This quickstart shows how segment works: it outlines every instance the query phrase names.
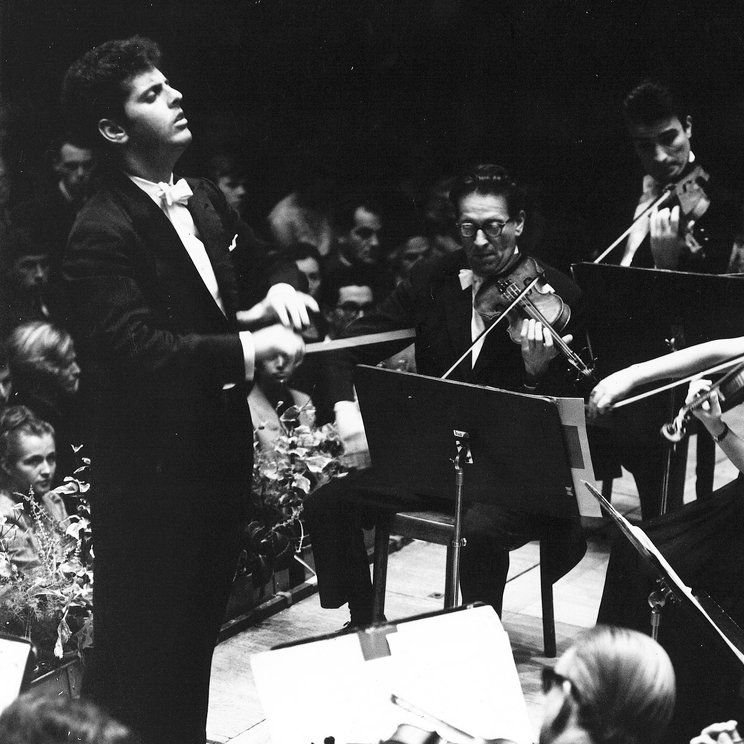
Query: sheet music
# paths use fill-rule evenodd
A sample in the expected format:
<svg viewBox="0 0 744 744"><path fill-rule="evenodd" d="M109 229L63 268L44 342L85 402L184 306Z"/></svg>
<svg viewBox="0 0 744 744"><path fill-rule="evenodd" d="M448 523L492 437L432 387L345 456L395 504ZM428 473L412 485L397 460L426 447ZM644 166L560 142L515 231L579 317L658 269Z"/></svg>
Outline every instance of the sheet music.
<svg viewBox="0 0 744 744"><path fill-rule="evenodd" d="M595 483L594 473L589 446L586 425L585 406L582 398L566 398L556 397L555 402L563 428L571 473L580 515L584 517L602 517L600 504L581 486L583 482Z"/></svg>
<svg viewBox="0 0 744 744"><path fill-rule="evenodd" d="M391 701L393 694L461 730L483 738L506 738L521 744L530 744L534 739L507 634L492 608L483 606L382 627L390 652L367 660L358 634L345 635L256 654L251 661L263 708L269 724L273 742L285 744L309 744L333 735L338 742L372 742L390 737L401 723L408 723L430 731L438 727L430 720L406 711ZM323 675L312 673L322 668ZM286 706L292 700L291 712ZM373 645L379 647L379 637Z"/></svg>

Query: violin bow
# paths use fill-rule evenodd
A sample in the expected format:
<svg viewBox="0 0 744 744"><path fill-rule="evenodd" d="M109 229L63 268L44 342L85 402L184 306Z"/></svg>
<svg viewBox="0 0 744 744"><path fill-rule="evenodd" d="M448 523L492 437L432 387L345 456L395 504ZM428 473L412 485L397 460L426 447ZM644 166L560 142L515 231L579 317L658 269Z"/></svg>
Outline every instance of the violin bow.
<svg viewBox="0 0 744 744"><path fill-rule="evenodd" d="M508 307L492 324L488 326L475 338L471 344L455 363L444 373L440 379L447 379L452 372L458 367L481 339L482 339L506 317L511 310L515 308L543 276L542 274L538 274L512 302Z"/></svg>
<svg viewBox="0 0 744 744"><path fill-rule="evenodd" d="M741 355L706 369L692 374L659 387L622 400L612 405L611 410L617 409L644 399L702 377L705 375L722 371L737 364L744 362L744 355Z"/></svg>
<svg viewBox="0 0 744 744"><path fill-rule="evenodd" d="M595 259L592 263L597 264L602 262L629 234L637 223L667 199L671 195L672 191L675 187L674 183L666 185L661 195L647 207L633 220L629 226L612 244Z"/></svg>

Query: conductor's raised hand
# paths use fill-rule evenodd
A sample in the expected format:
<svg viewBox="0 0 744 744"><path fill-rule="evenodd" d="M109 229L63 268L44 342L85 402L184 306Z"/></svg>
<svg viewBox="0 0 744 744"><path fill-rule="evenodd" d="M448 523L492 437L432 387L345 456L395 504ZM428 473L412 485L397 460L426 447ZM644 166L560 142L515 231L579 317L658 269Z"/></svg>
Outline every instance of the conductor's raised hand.
<svg viewBox="0 0 744 744"><path fill-rule="evenodd" d="M300 330L310 325L309 311L314 312L319 312L318 303L309 295L296 290L288 283L278 283L271 286L264 299L249 310L238 312L237 316L240 327L250 329L254 326L268 322L277 321L283 325Z"/></svg>
<svg viewBox="0 0 744 744"><path fill-rule="evenodd" d="M521 344L522 356L527 374L536 379L541 378L547 371L551 360L557 355L558 351L554 344L553 338L550 332L544 327L542 323L533 319L525 319L522 324L521 335ZM568 345L574 338L570 334L562 338Z"/></svg>
<svg viewBox="0 0 744 744"><path fill-rule="evenodd" d="M285 355L288 359L296 364L301 363L304 353L305 346L302 337L285 325L275 324L252 332L252 339L254 346L256 360L258 361L274 357L279 354Z"/></svg>

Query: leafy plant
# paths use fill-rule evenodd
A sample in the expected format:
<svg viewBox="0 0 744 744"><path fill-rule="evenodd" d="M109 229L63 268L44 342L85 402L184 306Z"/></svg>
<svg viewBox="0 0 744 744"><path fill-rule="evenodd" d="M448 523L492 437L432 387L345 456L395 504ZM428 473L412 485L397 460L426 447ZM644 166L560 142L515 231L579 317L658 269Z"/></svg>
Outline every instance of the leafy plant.
<svg viewBox="0 0 744 744"><path fill-rule="evenodd" d="M0 515L0 618L5 632L30 638L37 648L38 673L42 673L57 665L66 656L78 653L92 645L92 595L93 581L92 564L93 556L88 503L85 496L89 489L87 473L91 461L81 457L82 466L53 491L59 495L74 499L77 505L76 512L60 524L54 524L32 493L17 495L20 499L15 508L26 513L32 524L40 549L38 555L39 565L23 572L12 562L8 548L18 524Z"/></svg>
<svg viewBox="0 0 744 744"><path fill-rule="evenodd" d="M292 406L280 417L281 431L271 449L261 447L256 438L254 442L254 459L251 501L253 519L244 530L242 551L237 575L252 573L255 586L262 586L269 580L273 572L286 567L302 549L305 536L302 515L304 498L313 490L346 471L339 457L343 454L343 445L334 424L316 427L300 408Z"/></svg>

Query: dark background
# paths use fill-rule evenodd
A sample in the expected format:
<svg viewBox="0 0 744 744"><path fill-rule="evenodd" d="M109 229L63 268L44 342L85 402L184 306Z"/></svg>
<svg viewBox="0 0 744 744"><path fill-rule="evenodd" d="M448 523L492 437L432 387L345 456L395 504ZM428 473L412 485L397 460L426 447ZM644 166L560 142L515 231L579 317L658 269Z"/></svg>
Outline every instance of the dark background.
<svg viewBox="0 0 744 744"><path fill-rule="evenodd" d="M156 0L150 3L139 0L5 0L2 6L1 91L6 110L10 161L21 173L39 168L48 142L62 127L56 101L64 69L87 48L108 39L140 33L158 40L165 52L164 70L182 93L195 141L183 163L184 172L203 173L205 158L221 145L238 146L250 162L252 214L258 218L291 189L313 162L323 162L343 178L358 177L391 193L403 192L414 199L434 178L473 158L501 162L531 186L532 195L566 254L577 257L594 248L587 237L602 216L601 195L621 186L637 194L641 175L623 131L619 108L624 93L647 75L660 76L682 93L694 120L693 148L709 165L737 185L744 161L744 13L737 2L591 2L587 0L418 0Z"/></svg>

